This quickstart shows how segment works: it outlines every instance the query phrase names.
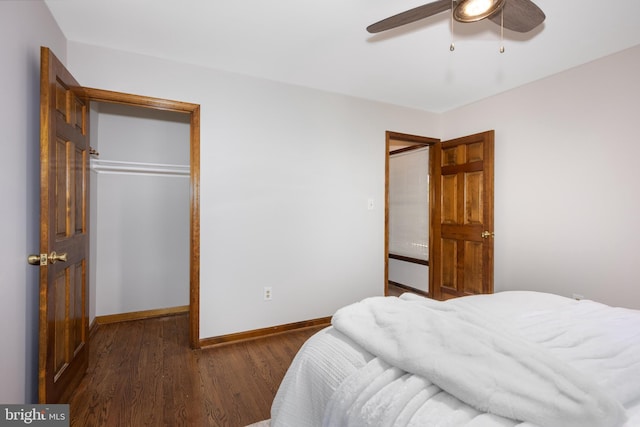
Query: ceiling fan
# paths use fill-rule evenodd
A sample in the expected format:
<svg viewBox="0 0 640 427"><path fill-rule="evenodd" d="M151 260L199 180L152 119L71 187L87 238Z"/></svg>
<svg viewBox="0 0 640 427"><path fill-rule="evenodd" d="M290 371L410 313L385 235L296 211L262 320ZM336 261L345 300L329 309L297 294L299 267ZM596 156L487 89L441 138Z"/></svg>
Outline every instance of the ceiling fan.
<svg viewBox="0 0 640 427"><path fill-rule="evenodd" d="M433 2L414 8L382 20L367 27L368 33L376 33L399 27L437 14L453 8L453 18L460 22L474 22L487 18L495 23L513 31L524 33L531 31L545 20L545 15L541 9L530 0L438 0Z"/></svg>

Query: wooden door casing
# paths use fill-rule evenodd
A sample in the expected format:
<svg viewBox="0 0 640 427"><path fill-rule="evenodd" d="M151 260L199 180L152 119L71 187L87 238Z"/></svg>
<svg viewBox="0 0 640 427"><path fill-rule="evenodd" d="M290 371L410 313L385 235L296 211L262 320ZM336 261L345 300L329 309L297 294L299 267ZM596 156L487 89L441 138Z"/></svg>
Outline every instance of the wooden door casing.
<svg viewBox="0 0 640 427"><path fill-rule="evenodd" d="M431 236L432 258L430 262L432 282L430 293L432 298L443 299L467 295L493 292L493 184L494 130L439 143L433 146L433 159L432 231Z"/></svg>
<svg viewBox="0 0 640 427"><path fill-rule="evenodd" d="M384 230L384 295L389 295L389 247L390 225L390 191L389 187L390 173L390 154L392 145L430 147L441 141L439 139L390 131L386 131L385 138L385 202L384 221L385 221ZM429 159L429 171L433 170L433 156L430 150ZM430 193L432 192L431 188L433 184L430 177ZM428 285L429 290L431 287L431 278ZM434 203L430 201L430 207ZM428 251L431 253L431 246Z"/></svg>
<svg viewBox="0 0 640 427"><path fill-rule="evenodd" d="M41 226L40 253L49 255L47 262L40 262L39 402L44 403L64 403L86 371L88 364L88 326L89 306L88 283L89 230L88 217L89 163L89 143L88 102L79 84L47 47L41 48L41 191ZM57 260L50 256L54 253L59 255L66 254L66 260Z"/></svg>

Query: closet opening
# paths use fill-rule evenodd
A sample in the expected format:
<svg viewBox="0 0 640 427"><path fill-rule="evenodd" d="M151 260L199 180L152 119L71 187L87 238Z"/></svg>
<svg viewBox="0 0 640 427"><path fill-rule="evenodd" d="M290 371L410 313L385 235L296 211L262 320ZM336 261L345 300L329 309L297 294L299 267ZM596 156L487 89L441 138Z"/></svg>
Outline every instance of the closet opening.
<svg viewBox="0 0 640 427"><path fill-rule="evenodd" d="M90 181L90 320L99 323L185 313L189 314L190 347L199 349L199 106L191 104L92 89L88 89L90 101L91 176Z"/></svg>

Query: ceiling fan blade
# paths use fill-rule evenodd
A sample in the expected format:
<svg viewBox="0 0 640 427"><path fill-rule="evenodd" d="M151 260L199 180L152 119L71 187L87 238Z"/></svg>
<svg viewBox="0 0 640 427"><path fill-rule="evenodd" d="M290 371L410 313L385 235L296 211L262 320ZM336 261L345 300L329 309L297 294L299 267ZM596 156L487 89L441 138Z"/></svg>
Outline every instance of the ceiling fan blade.
<svg viewBox="0 0 640 427"><path fill-rule="evenodd" d="M542 10L530 0L507 0L503 8L503 12L499 12L488 18L493 22L501 26L501 13L504 13L504 19L503 23L504 27L510 30L523 33L529 32L542 23L546 17Z"/></svg>
<svg viewBox="0 0 640 427"><path fill-rule="evenodd" d="M406 11L382 20L367 27L367 31L370 33L376 33L399 27L434 15L445 11L451 9L451 0L439 0Z"/></svg>

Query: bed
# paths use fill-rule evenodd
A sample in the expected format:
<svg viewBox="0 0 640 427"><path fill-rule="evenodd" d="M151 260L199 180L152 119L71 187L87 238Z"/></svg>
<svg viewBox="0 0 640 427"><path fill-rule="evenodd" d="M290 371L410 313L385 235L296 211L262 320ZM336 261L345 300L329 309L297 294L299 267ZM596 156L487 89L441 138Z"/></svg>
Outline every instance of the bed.
<svg viewBox="0 0 640 427"><path fill-rule="evenodd" d="M640 311L613 307L587 300L579 301L551 294L521 291L511 291L487 295L470 296L441 302L409 294L398 297L373 297L340 309L332 317L332 325L311 337L295 357L280 386L271 408L271 427L338 426L376 426L561 427L640 427Z"/></svg>

